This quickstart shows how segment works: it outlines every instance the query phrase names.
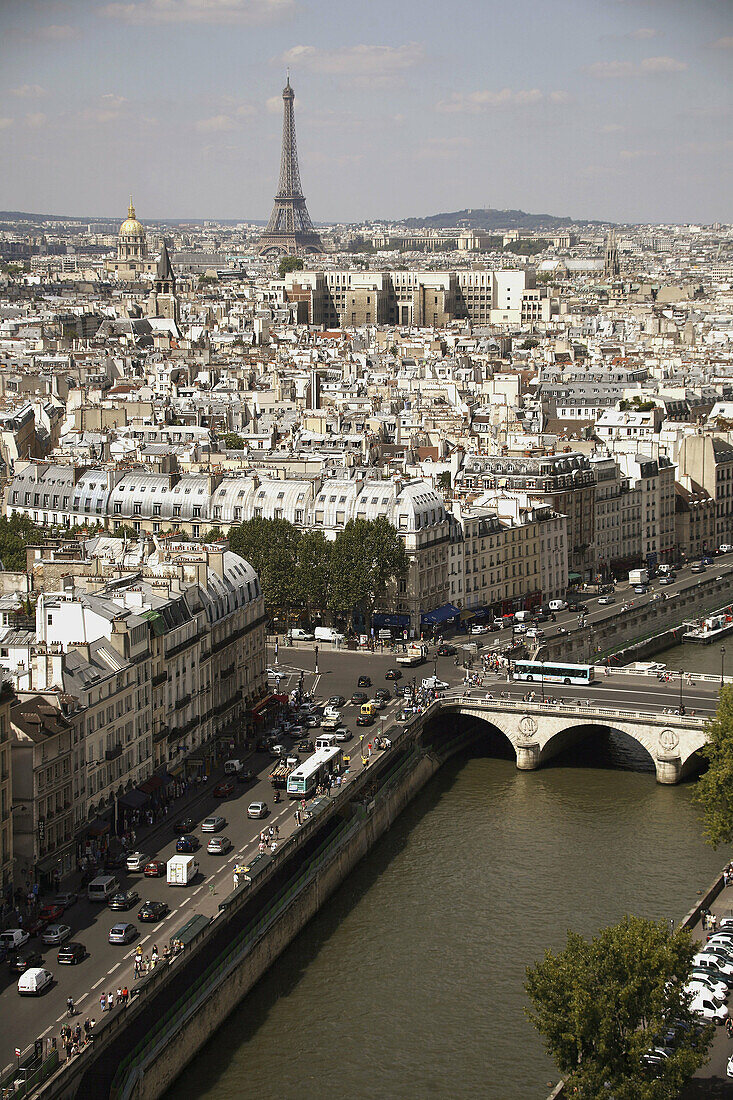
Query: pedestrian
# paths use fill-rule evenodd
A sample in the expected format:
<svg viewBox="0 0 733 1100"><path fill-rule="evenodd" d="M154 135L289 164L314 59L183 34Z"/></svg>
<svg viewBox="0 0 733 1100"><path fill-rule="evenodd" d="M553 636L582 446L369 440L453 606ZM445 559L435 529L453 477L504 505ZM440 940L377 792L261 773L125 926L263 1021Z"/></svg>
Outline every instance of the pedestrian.
<svg viewBox="0 0 733 1100"><path fill-rule="evenodd" d="M109 1012L113 1009L115 1002L114 995L112 991L108 992L107 1006Z"/></svg>
<svg viewBox="0 0 733 1100"><path fill-rule="evenodd" d="M121 1004L122 1000L122 988L118 986L116 993L116 1003L117 1005Z"/></svg>
<svg viewBox="0 0 733 1100"><path fill-rule="evenodd" d="M126 1007L129 999L129 991L127 986L124 986L122 991L123 1001L123 1005Z"/></svg>
<svg viewBox="0 0 733 1100"><path fill-rule="evenodd" d="M274 855L277 849L277 843L274 839L271 843L270 848L271 854Z"/></svg>
<svg viewBox="0 0 733 1100"><path fill-rule="evenodd" d="M140 974L140 959L136 955L134 963L134 976L137 978Z"/></svg>
<svg viewBox="0 0 733 1100"><path fill-rule="evenodd" d="M107 999L105 993L102 993L100 997L100 1008L103 1014L106 1010L106 1005Z"/></svg>

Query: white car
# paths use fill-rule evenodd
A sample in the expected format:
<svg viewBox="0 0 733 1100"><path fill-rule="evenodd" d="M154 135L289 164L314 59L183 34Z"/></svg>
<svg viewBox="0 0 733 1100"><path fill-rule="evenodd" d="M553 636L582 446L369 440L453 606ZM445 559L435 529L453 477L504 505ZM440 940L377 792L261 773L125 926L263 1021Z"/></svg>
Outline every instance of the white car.
<svg viewBox="0 0 733 1100"><path fill-rule="evenodd" d="M136 851L128 855L126 859L126 868L128 872L142 872L144 869L148 861L148 856L142 852Z"/></svg>
<svg viewBox="0 0 733 1100"><path fill-rule="evenodd" d="M226 822L225 818L219 815L214 815L205 819L201 826L202 832L218 833L226 826Z"/></svg>
<svg viewBox="0 0 733 1100"><path fill-rule="evenodd" d="M71 936L71 929L68 925L59 923L48 925L42 935L42 942L50 945L61 944Z"/></svg>
<svg viewBox="0 0 733 1100"><path fill-rule="evenodd" d="M20 977L17 984L18 993L21 995L39 995L52 983L53 979L52 973L43 968L28 968Z"/></svg>
<svg viewBox="0 0 733 1100"><path fill-rule="evenodd" d="M488 633L488 627L483 624L477 624L470 627L470 633L473 635L480 635Z"/></svg>
<svg viewBox="0 0 733 1100"><path fill-rule="evenodd" d="M26 943L30 937L28 932L19 928L9 929L0 934L0 945L5 947L8 952L12 951L20 947Z"/></svg>
<svg viewBox="0 0 733 1100"><path fill-rule="evenodd" d="M288 635L291 640L309 641L314 640L314 634L301 628L293 628L288 631Z"/></svg>
<svg viewBox="0 0 733 1100"><path fill-rule="evenodd" d="M729 1078L733 1078L733 1055L732 1054L728 1060L726 1072Z"/></svg>
<svg viewBox="0 0 733 1100"><path fill-rule="evenodd" d="M698 1015L707 1020L711 1020L717 1025L723 1024L728 1017L728 1008L724 1005L719 1005L708 994L699 994L690 1002L690 1011Z"/></svg>
<svg viewBox="0 0 733 1100"><path fill-rule="evenodd" d="M690 976L685 986L685 990L690 986L701 986L708 990L712 995L722 1001L727 1000L729 993L728 987L724 983L717 980L711 975L694 972Z"/></svg>
<svg viewBox="0 0 733 1100"><path fill-rule="evenodd" d="M728 997L722 996L709 988L709 986L697 980L693 980L685 984L684 989L692 1000L701 995L710 996L717 1005L723 1005Z"/></svg>
<svg viewBox="0 0 733 1100"><path fill-rule="evenodd" d="M615 596L606 595L601 597L597 600L599 605L610 605L615 603Z"/></svg>
<svg viewBox="0 0 733 1100"><path fill-rule="evenodd" d="M268 810L267 803L263 801L256 801L249 804L247 811L247 816L250 818L254 818L258 819L267 816Z"/></svg>
<svg viewBox="0 0 733 1100"><path fill-rule="evenodd" d="M733 976L733 964L725 956L704 952L694 956L692 962L693 966L716 967L723 974L727 977Z"/></svg>

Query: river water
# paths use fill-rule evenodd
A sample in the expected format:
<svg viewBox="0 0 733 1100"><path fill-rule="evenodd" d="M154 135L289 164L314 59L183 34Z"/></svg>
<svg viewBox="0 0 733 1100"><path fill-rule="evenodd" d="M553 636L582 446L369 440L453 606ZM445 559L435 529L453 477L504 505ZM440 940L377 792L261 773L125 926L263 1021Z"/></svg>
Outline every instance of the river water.
<svg viewBox="0 0 733 1100"><path fill-rule="evenodd" d="M667 788L656 784L648 762L629 742L593 737L541 770L524 774L485 741L446 765L277 962L170 1091L169 1098L225 1098L251 1095L263 1100L307 1100L343 1094L362 1100L422 1097L499 1100L544 1097L557 1074L525 1016L524 975L527 964L563 944L568 927L587 935L630 912L658 919L681 918L726 859L703 845L689 785ZM695 659L720 656L695 648Z"/></svg>

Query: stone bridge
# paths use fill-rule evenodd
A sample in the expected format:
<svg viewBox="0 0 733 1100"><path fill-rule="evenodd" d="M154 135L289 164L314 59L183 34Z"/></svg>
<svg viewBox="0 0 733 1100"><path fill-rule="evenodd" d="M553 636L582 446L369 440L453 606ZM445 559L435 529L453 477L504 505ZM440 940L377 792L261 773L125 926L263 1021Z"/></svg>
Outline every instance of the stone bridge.
<svg viewBox="0 0 733 1100"><path fill-rule="evenodd" d="M609 732L621 732L636 741L648 754L654 765L658 783L674 784L696 769L695 755L706 741L706 719L668 714L658 711L629 711L591 705L575 705L495 699L487 699L475 691L446 693L424 712L422 739L426 740L427 726L433 727L442 714L457 714L482 720L504 735L514 748L518 769L534 770L581 738L585 727L594 726ZM432 736L433 743L439 748L440 740Z"/></svg>

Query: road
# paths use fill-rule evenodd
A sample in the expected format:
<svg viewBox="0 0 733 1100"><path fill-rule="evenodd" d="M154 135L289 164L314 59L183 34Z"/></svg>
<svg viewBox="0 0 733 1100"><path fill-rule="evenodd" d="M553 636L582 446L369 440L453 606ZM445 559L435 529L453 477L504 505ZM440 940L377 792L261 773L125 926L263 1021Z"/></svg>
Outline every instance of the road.
<svg viewBox="0 0 733 1100"><path fill-rule="evenodd" d="M73 996L82 1020L87 1016L100 1017L99 995L133 983L133 956L138 942L146 955L156 943L160 949L195 913L214 914L221 899L232 889L233 864L256 854L262 824L278 824L282 843L296 828L294 817L295 804L287 800L274 805L268 776L273 760L260 752L247 761L257 777L248 785L237 785L231 799L217 800L208 788L199 798L193 816L198 823L215 811L227 818L226 832L234 846L226 856L208 855L205 849L207 838L198 825L194 832L203 843L197 854L202 871L197 881L188 888L167 887L166 881L118 871L121 888L137 888L142 900L162 900L171 906L171 914L155 926L138 923L138 903L128 913L112 912L106 906L92 905L83 895L62 919L72 927L72 939L84 942L89 955L75 967L56 964L56 948L44 948L35 937L26 947L43 951L46 966L54 974L55 984L40 998L20 998L5 965L0 966L0 1015L8 1022L0 1037L0 1067L12 1061L15 1046L23 1048L37 1037L57 1034L65 1018L66 998ZM323 701L332 695L351 696L360 675L369 674L375 687L385 685L385 671L394 665L394 655L319 649L317 673L314 650L279 646L277 667L281 692L293 689L303 674L304 686ZM679 706L679 683L662 684L654 677L612 673L587 687L545 686L546 697L566 700L591 698L613 708L640 710ZM190 812L180 803L156 831L157 843L140 844L149 858L168 859L175 851L174 821ZM462 683L465 674L452 657L433 657L419 669L404 669L404 681L436 673L453 688ZM713 712L717 698L717 683L699 681L683 686L685 707L700 715ZM127 919L140 927L139 939L124 948L106 942L111 925ZM351 756L353 776L361 769L355 706L348 704L341 709L346 723L356 736L343 749ZM531 687L540 695L540 684L507 684L505 678L487 674L482 691L504 691L519 699ZM259 798L269 802L272 811L264 823L246 818L246 805ZM380 716L387 727L398 713L398 701L393 698ZM363 731L370 738L379 730L379 723ZM275 665L274 651L270 647L270 664ZM481 640L492 643L497 634Z"/></svg>

